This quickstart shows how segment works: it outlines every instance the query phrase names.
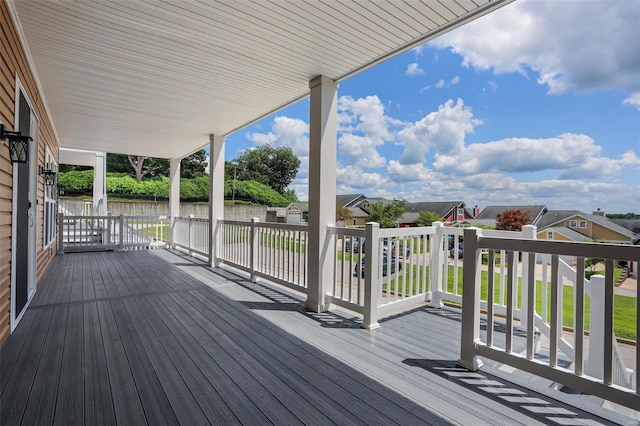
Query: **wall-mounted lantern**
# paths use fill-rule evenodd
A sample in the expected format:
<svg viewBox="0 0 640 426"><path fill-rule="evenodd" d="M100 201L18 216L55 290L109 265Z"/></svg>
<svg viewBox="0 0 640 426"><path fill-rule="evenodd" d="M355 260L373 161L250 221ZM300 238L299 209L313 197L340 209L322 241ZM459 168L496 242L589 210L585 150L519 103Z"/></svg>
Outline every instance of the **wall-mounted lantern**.
<svg viewBox="0 0 640 426"><path fill-rule="evenodd" d="M40 166L39 167L39 174L43 176L45 180L45 184L49 186L52 186L56 184L56 181L57 173L51 166L47 165L46 167Z"/></svg>
<svg viewBox="0 0 640 426"><path fill-rule="evenodd" d="M11 161L15 163L26 163L28 160L28 148L29 142L33 140L30 136L22 136L21 132L12 132L6 131L4 124L0 124L0 143L7 139L8 139L8 143Z"/></svg>

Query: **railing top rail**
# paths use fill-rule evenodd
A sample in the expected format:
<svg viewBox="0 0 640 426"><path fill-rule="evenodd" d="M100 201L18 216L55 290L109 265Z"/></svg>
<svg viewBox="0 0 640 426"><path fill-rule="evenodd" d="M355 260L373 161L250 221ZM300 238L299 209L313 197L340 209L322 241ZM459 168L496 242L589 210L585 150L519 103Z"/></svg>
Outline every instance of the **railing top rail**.
<svg viewBox="0 0 640 426"><path fill-rule="evenodd" d="M308 231L308 225L290 224L281 223L265 222L255 222L255 226L260 228L275 229L291 230L302 231Z"/></svg>
<svg viewBox="0 0 640 426"><path fill-rule="evenodd" d="M176 217L176 220L191 221L203 222L207 222L210 220L207 218L195 218L185 217Z"/></svg>
<svg viewBox="0 0 640 426"><path fill-rule="evenodd" d="M446 226L441 228L444 234L447 235L453 235L462 236L464 231L464 228Z"/></svg>
<svg viewBox="0 0 640 426"><path fill-rule="evenodd" d="M365 238L365 230L360 228L356 228L334 227L329 227L328 230L329 235L351 236L352 237L360 237Z"/></svg>
<svg viewBox="0 0 640 426"><path fill-rule="evenodd" d="M162 215L123 215L124 218L130 220L152 220L156 221L161 219L165 220L169 217Z"/></svg>
<svg viewBox="0 0 640 426"><path fill-rule="evenodd" d="M414 227L398 228L394 228L380 229L379 234L380 238L397 237L402 237L422 235L429 234L435 234L435 227L431 226L429 227Z"/></svg>
<svg viewBox="0 0 640 426"><path fill-rule="evenodd" d="M504 238L480 236L478 243L479 248L502 250L509 250L526 252L543 253L555 255L578 256L618 260L637 261L640 257L640 246L636 246L619 244L609 244L585 242L554 241L546 240L536 240L517 238Z"/></svg>
<svg viewBox="0 0 640 426"><path fill-rule="evenodd" d="M74 215L70 215L64 214L62 213L64 217L65 220L69 219L70 220L87 220L100 219L105 220L117 218L117 216L100 216Z"/></svg>

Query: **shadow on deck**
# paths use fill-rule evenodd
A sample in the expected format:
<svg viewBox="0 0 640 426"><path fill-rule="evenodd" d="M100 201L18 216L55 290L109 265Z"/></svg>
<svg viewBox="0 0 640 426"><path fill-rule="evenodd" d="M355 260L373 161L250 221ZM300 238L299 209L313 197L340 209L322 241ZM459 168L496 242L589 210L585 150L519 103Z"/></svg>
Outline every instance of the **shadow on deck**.
<svg viewBox="0 0 640 426"><path fill-rule="evenodd" d="M168 250L86 253L57 255L22 321L1 351L1 425L94 424L344 424L607 424L611 422L519 386L484 371L469 372L454 365L459 352L460 316L456 310L423 308L382 320L380 329L371 332L359 329L359 320L330 312L318 314L306 311L302 302L286 292L270 286L255 284L225 270L211 270Z"/></svg>

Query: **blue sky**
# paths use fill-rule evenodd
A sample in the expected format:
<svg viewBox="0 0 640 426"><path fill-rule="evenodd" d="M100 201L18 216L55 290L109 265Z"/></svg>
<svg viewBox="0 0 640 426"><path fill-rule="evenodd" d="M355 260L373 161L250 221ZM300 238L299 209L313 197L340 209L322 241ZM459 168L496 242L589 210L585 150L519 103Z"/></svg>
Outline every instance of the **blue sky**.
<svg viewBox="0 0 640 426"><path fill-rule="evenodd" d="M464 200L468 206L545 204L552 209L577 209L589 212L598 208L613 213L640 212L640 25L640 0L581 1L518 1L339 84L339 112L337 193L355 193L416 201ZM308 137L309 103L306 99L226 138L226 158L230 161L242 151L265 143L291 147L303 163L292 186L302 201L308 198Z"/></svg>

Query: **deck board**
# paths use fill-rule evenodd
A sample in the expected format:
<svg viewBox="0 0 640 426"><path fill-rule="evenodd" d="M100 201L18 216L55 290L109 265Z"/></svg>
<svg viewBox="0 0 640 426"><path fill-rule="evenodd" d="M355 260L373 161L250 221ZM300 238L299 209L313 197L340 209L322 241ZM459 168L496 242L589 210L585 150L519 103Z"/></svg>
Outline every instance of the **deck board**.
<svg viewBox="0 0 640 426"><path fill-rule="evenodd" d="M359 328L360 320L330 313L316 314L305 311L302 302L288 291L254 283L225 271L209 269L172 251L142 251L64 254L55 258L21 323L1 351L2 390L0 424L58 424L62 425L127 424L338 424L550 424L553 417L580 424L609 423L605 420L556 402L481 371L472 374L455 366L459 348L459 313L425 307L381 320L382 328L371 332ZM537 401L544 410L522 408ZM498 343L505 337L497 332Z"/></svg>

